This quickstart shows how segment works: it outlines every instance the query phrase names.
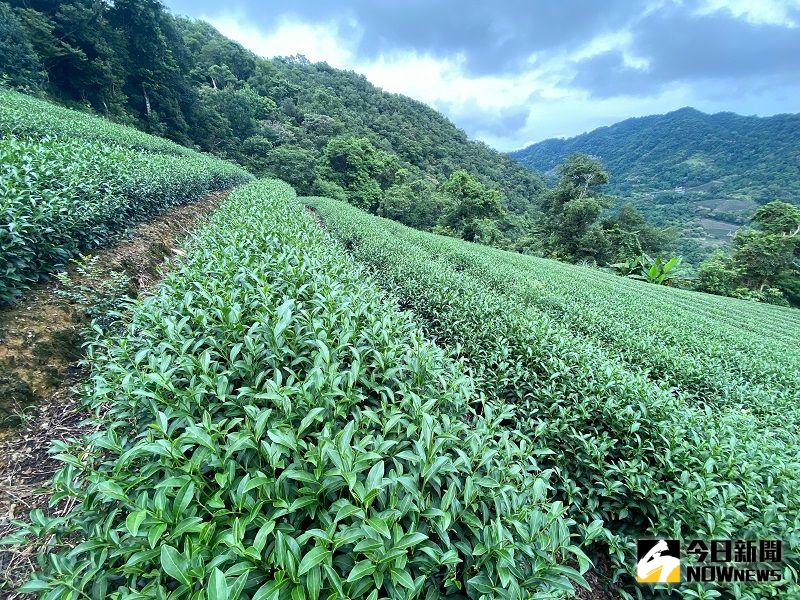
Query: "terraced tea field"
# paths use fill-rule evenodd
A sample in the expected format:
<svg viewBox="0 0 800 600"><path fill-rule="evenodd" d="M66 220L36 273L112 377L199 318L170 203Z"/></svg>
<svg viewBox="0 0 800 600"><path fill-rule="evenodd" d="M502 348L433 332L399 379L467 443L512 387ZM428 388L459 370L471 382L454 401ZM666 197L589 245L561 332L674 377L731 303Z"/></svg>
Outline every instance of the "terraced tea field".
<svg viewBox="0 0 800 600"><path fill-rule="evenodd" d="M800 597L797 581L800 507L800 326L796 310L677 290L420 232L327 198L297 198L291 186L276 180L255 180L239 167L123 127L9 92L0 92L0 204L0 300L11 305L81 252L108 243L132 224L212 190L234 188L208 222L189 235L163 279L150 292L122 306L114 327L96 327L87 348L83 407L87 421L79 436L54 443L53 452L63 466L52 480L52 505L18 521L6 544L35 550L34 576L20 590L49 600L82 598L236 600L472 598L551 598L660 595L661 589L632 585L636 538L783 540L783 580L781 584L737 583L721 589L727 596L744 599ZM678 588L686 598L719 598L718 590L691 585Z"/></svg>
<svg viewBox="0 0 800 600"><path fill-rule="evenodd" d="M569 504L580 531L598 520L603 523L607 542L623 568L633 564L632 543L636 537L673 537L685 539L783 539L791 550L790 573L797 567L799 488L798 474L798 399L800 395L800 324L793 310L643 284L594 270L516 254L420 232L361 212L348 205L327 199L305 199L324 223L377 280L419 318L425 332L465 361L478 390L486 397L516 406L513 431L534 437L537 463L555 471L556 496ZM760 597L768 592L745 585L733 586L739 597Z"/></svg>
<svg viewBox="0 0 800 600"><path fill-rule="evenodd" d="M103 244L126 227L169 206L197 198L210 191L228 188L252 177L242 169L230 163L198 153L168 141L88 115L66 109L14 92L0 90L0 305L13 302L24 289L37 282L81 252Z"/></svg>
<svg viewBox="0 0 800 600"><path fill-rule="evenodd" d="M478 414L468 407L475 393L461 366L424 338L411 314L402 312L306 213L288 185L278 182L257 182L233 192L210 224L191 240L186 261L163 281L156 294L138 303L125 332L100 339L90 350L93 374L87 399L101 427L96 435L56 448L67 467L55 478L56 498L74 498L76 510L57 520L35 513L27 534L53 538L45 572L24 588L58 597L76 589L100 597L113 591L124 597L196 597L196 590L208 589L208 598L357 598L434 596L463 589L476 597L571 590L571 580L585 584L579 572L564 562L566 555L588 567L584 554L570 538L561 503L548 498L549 474L527 458L532 442L524 436L509 436L502 424L512 408L488 402Z"/></svg>

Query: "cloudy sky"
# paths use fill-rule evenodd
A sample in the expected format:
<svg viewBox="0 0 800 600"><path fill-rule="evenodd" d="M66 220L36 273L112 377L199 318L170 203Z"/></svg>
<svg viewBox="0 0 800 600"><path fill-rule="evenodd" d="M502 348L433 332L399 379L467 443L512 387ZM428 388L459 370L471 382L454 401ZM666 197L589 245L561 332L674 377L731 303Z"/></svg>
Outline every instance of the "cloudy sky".
<svg viewBox="0 0 800 600"><path fill-rule="evenodd" d="M726 111L763 115L800 111L800 0L339 0L225 0L162 0L173 12L207 20L225 34L262 56L303 54L313 61L326 61L332 66L355 70L385 90L406 94L439 109L470 134L501 150L512 150L549 137L571 136L633 116L667 112L687 105L709 112Z"/></svg>

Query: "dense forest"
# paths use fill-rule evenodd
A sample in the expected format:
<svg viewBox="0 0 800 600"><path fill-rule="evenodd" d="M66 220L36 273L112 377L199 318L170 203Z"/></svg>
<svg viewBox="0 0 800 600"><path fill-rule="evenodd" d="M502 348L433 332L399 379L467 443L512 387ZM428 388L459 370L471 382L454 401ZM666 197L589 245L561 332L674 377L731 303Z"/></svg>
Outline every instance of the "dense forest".
<svg viewBox="0 0 800 600"><path fill-rule="evenodd" d="M774 200L797 203L800 193L800 114L780 115L765 118L742 116L731 113L705 114L690 107L665 114L631 119L572 138L547 140L510 154L515 159L537 171L551 174L571 153L582 152L599 158L613 175L608 187L610 192L629 199L654 224L679 226L686 235L700 240L700 248L686 243L682 248L685 253L694 250L695 258L700 257L722 241L728 241L736 227L746 222L758 206Z"/></svg>
<svg viewBox="0 0 800 600"><path fill-rule="evenodd" d="M301 193L316 193L353 200L363 207L390 214L413 201L421 213L442 213L442 200L434 194L438 186L454 172L460 169L501 194L501 201L510 211L497 224L513 238L526 227L544 185L539 177L483 143L473 141L437 111L407 97L383 92L354 72L333 69L324 63L312 64L301 56L263 60L217 32L209 24L170 15L157 0L119 0L110 4L101 0L11 0L0 3L0 66L7 85L46 94L72 107L84 106L110 118L238 162L258 175L275 175L293 184ZM390 201L382 206L384 194Z"/></svg>

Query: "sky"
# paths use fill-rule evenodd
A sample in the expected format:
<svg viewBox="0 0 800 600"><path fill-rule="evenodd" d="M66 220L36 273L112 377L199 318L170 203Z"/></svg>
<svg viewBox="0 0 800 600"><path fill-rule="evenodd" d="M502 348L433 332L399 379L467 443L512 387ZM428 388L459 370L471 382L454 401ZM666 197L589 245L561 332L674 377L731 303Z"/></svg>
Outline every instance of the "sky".
<svg viewBox="0 0 800 600"><path fill-rule="evenodd" d="M405 94L435 107L472 136L502 151L514 150L547 138L572 136L631 117L662 113L689 105L705 112L729 111L760 116L800 111L800 0L337 0L225 0L162 0L174 13L207 20L221 32L256 53L266 57L302 54L307 58L364 74L372 83L388 91Z"/></svg>

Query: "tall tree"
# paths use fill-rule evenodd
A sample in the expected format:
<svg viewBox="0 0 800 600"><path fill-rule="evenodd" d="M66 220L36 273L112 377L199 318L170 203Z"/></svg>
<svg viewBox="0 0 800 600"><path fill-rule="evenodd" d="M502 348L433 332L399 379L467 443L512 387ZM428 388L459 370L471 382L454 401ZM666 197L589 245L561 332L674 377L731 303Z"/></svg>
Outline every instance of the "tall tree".
<svg viewBox="0 0 800 600"><path fill-rule="evenodd" d="M184 114L184 108L191 109L195 98L195 92L188 84L188 64L181 38L172 20L158 0L116 0L109 10L109 22L125 36L127 50L125 91L138 115L151 131L167 135L183 143L189 143L188 128Z"/></svg>
<svg viewBox="0 0 800 600"><path fill-rule="evenodd" d="M6 82L12 86L22 88L38 88L44 81L44 72L38 56L33 47L24 26L12 9L4 3L0 3L0 81Z"/></svg>
<svg viewBox="0 0 800 600"><path fill-rule="evenodd" d="M776 282L789 271L797 270L796 260L800 249L800 207L783 202L775 201L763 206L756 211L751 222L753 227L739 230L734 238L733 257L741 272L744 283L750 288L762 290L768 287L775 287Z"/></svg>
<svg viewBox="0 0 800 600"><path fill-rule="evenodd" d="M50 85L71 100L87 103L102 113L117 115L122 114L126 100L122 92L122 67L121 56L124 52L124 42L107 21L107 3L102 0L10 0L10 4L16 7L18 16L27 29L27 35L47 72Z"/></svg>
<svg viewBox="0 0 800 600"><path fill-rule="evenodd" d="M461 237L470 241L476 241L487 236L494 237L495 233L488 234L486 220L499 220L504 214L502 196L497 190L488 188L465 171L455 171L442 186L442 190L450 201L450 205L443 216L443 223L454 231Z"/></svg>
<svg viewBox="0 0 800 600"><path fill-rule="evenodd" d="M600 226L607 245L607 250L605 254L597 254L598 263L611 263L628 260L644 253L655 255L665 250L675 238L676 233L673 229L656 227L647 222L641 213L631 204L627 202L622 204L615 214L602 219Z"/></svg>
<svg viewBox="0 0 800 600"><path fill-rule="evenodd" d="M349 202L365 210L376 212L380 205L384 191L390 187L394 181L398 168L397 157L375 147L369 139L355 136L340 136L330 139L324 150L324 160L320 167L321 177L335 183L345 190Z"/></svg>
<svg viewBox="0 0 800 600"><path fill-rule="evenodd" d="M714 293L774 301L787 301L800 306L800 207L780 201L774 201L759 208L752 217L750 227L740 229L734 237L733 248L729 255L719 254L713 256L702 264L699 269L698 289Z"/></svg>
<svg viewBox="0 0 800 600"><path fill-rule="evenodd" d="M586 258L594 258L601 245L604 252L606 248L603 233L596 227L596 223L603 209L611 205L612 198L602 193L602 186L609 181L609 177L599 161L583 154L574 154L559 169L560 179L555 188L544 194L541 204L542 213L540 226L544 239L545 250L552 256L575 261Z"/></svg>

